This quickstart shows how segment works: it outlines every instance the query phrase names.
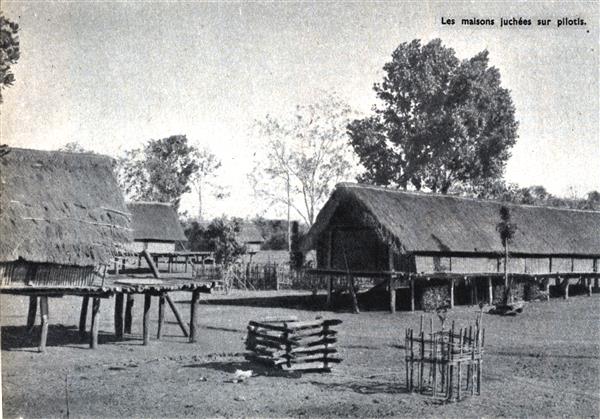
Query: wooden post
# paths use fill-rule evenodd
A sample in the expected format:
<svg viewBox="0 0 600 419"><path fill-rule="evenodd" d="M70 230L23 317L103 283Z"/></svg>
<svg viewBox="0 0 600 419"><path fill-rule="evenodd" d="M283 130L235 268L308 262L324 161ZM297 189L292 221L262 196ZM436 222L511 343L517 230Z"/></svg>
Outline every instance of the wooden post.
<svg viewBox="0 0 600 419"><path fill-rule="evenodd" d="M48 331L49 319L48 296L40 296L40 308L41 330L41 335L40 339L39 352L44 352L46 347Z"/></svg>
<svg viewBox="0 0 600 419"><path fill-rule="evenodd" d="M115 335L117 339L122 339L124 331L123 313L124 303L124 295L122 292L118 292L115 294L114 319Z"/></svg>
<svg viewBox="0 0 600 419"><path fill-rule="evenodd" d="M36 296L30 296L29 299L29 304L27 322L26 326L28 332L31 332L35 324L35 318L37 313L38 297Z"/></svg>
<svg viewBox="0 0 600 419"><path fill-rule="evenodd" d="M391 313L395 313L396 311L396 300L397 294L394 276L392 274L389 279L389 308Z"/></svg>
<svg viewBox="0 0 600 419"><path fill-rule="evenodd" d="M100 298L94 296L92 303L91 331L90 344L90 349L96 349L98 345L99 316L100 302Z"/></svg>
<svg viewBox="0 0 600 419"><path fill-rule="evenodd" d="M360 311L358 305L357 298L354 286L354 278L352 275L348 275L347 280L352 302L352 309L354 314L358 314Z"/></svg>
<svg viewBox="0 0 600 419"><path fill-rule="evenodd" d="M454 279L451 279L450 282L450 308L453 309L455 304L454 295Z"/></svg>
<svg viewBox="0 0 600 419"><path fill-rule="evenodd" d="M395 279L392 273L389 279L388 289L389 293L389 308L391 313L396 313L396 299L397 295ZM395 268L394 261L394 250L392 246L388 244L388 268L390 272L394 272Z"/></svg>
<svg viewBox="0 0 600 419"><path fill-rule="evenodd" d="M333 277L329 274L327 277L327 291L326 304L328 308L331 308L333 303L332 298L333 281Z"/></svg>
<svg viewBox="0 0 600 419"><path fill-rule="evenodd" d="M144 295L144 301L143 324L143 345L148 345L150 340L150 315L151 299L152 297L150 293L146 292Z"/></svg>
<svg viewBox="0 0 600 419"><path fill-rule="evenodd" d="M187 327L183 321L181 316L175 305L168 294L165 293L165 298L170 307L173 312L180 327L185 337L189 336L188 335ZM151 270L155 278L160 278L160 273L152 258L152 256L145 248L141 254L145 259Z"/></svg>
<svg viewBox="0 0 600 419"><path fill-rule="evenodd" d="M130 334L131 334L132 326L132 314L134 303L134 296L131 294L127 294L126 306L125 310L124 331L125 333Z"/></svg>
<svg viewBox="0 0 600 419"><path fill-rule="evenodd" d="M198 318L198 304L200 295L200 291L198 289L194 289L192 293L190 315L190 327L189 342L194 344L197 340Z"/></svg>
<svg viewBox="0 0 600 419"><path fill-rule="evenodd" d="M89 303L89 297L85 295L82 299L82 303L80 315L79 326L79 333L80 339L82 342L85 340L86 334L86 329L87 315Z"/></svg>
<svg viewBox="0 0 600 419"><path fill-rule="evenodd" d="M488 277L487 281L488 283L488 302L491 306L493 303L493 282L491 277Z"/></svg>
<svg viewBox="0 0 600 419"><path fill-rule="evenodd" d="M162 329L164 324L165 304L166 298L165 300L165 295L166 294L162 293L159 297L159 302L158 321L157 336L157 340L160 340L162 336Z"/></svg>
<svg viewBox="0 0 600 419"><path fill-rule="evenodd" d="M411 277L410 280L410 296L411 312L414 312L415 310L415 282L413 277Z"/></svg>
<svg viewBox="0 0 600 419"><path fill-rule="evenodd" d="M568 277L564 279L564 284L565 284L563 288L564 288L564 299L567 300L568 300L569 296L569 289L570 281Z"/></svg>
<svg viewBox="0 0 600 419"><path fill-rule="evenodd" d="M592 296L592 280L591 278L587 278L586 281L588 296Z"/></svg>

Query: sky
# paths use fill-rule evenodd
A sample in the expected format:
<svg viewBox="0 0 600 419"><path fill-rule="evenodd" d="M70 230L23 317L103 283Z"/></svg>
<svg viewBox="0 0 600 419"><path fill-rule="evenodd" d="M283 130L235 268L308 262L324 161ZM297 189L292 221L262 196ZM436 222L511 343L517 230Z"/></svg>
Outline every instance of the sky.
<svg viewBox="0 0 600 419"><path fill-rule="evenodd" d="M223 161L217 183L229 187L230 197L221 201L205 199L205 215L253 216L265 210L264 203L253 198L247 179L258 144L252 130L253 122L268 114L283 116L292 113L297 105L307 105L324 93L334 91L361 115L367 115L376 99L371 86L382 79L382 68L398 45L419 38L425 42L438 37L463 60L487 48L491 64L500 70L503 86L512 92L520 134L506 168L506 180L525 186L541 184L554 194L565 196L600 189L599 82L599 2L455 2L287 2L283 3L189 2L24 2L3 0L1 8L7 17L20 24L21 59L13 68L16 84L3 91L4 101L0 114L1 143L28 148L55 149L74 141L95 152L116 156L149 140L184 133L193 144L208 148ZM495 28L441 24L441 19L495 18ZM499 18L531 18L533 25L525 27L499 27ZM562 18L582 18L587 25L557 27L556 22ZM195 214L195 198L187 195L181 207ZM553 19L548 27L535 25L537 18Z"/></svg>

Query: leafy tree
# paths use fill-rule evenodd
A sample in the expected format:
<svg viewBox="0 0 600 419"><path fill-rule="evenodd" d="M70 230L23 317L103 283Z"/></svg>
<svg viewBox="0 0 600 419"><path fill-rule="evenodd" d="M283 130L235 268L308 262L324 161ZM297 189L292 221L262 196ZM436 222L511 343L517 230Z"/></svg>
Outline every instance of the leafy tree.
<svg viewBox="0 0 600 419"><path fill-rule="evenodd" d="M374 85L374 89L381 102L379 106L375 106L373 115L352 122L348 127L350 142L366 170L360 180L377 184L394 186L405 189L410 185L418 190L426 188L434 192L447 193L452 186L459 184L470 184L502 177L511 146L516 142L518 125L514 117L515 110L509 91L501 87L499 70L488 66L488 51L483 51L471 58L460 61L453 50L442 45L441 40L436 39L423 46L419 40L400 44L392 55L392 60L383 66L385 74L382 82Z"/></svg>
<svg viewBox="0 0 600 419"><path fill-rule="evenodd" d="M206 227L205 236L211 249L215 254L215 261L226 266L236 262L241 255L245 253L245 246L241 244L237 241L237 236L241 230L242 220L238 218L230 218L224 216L215 219Z"/></svg>
<svg viewBox="0 0 600 419"><path fill-rule="evenodd" d="M288 248L287 234L288 228L287 220L275 219L267 219L263 217L255 217L252 221L259 229L265 240L261 246L261 250L287 250Z"/></svg>
<svg viewBox="0 0 600 419"><path fill-rule="evenodd" d="M18 34L19 26L17 23L11 21L0 12L0 103L3 103L2 93L2 89L13 85L15 78L11 70L11 66L17 63L17 62L20 57L20 46Z"/></svg>
<svg viewBox="0 0 600 419"><path fill-rule="evenodd" d="M199 169L199 164L195 157L197 157L197 149L189 144L185 135L175 135L167 138L156 140L151 140L140 148L128 151L125 157L120 162L120 181L126 193L136 200L156 201L171 203L177 210L182 195L191 190L190 185L192 179Z"/></svg>
<svg viewBox="0 0 600 419"><path fill-rule="evenodd" d="M350 119L351 109L334 95L328 96L308 106L298 106L294 114L282 120L268 115L261 121L257 121L256 126L260 149L255 156L255 168L249 176L256 196L261 198L269 205L283 204L287 209L288 226L292 210L309 226L313 224L317 212L328 197L335 184L351 177L353 167L351 150L348 145L345 129Z"/></svg>

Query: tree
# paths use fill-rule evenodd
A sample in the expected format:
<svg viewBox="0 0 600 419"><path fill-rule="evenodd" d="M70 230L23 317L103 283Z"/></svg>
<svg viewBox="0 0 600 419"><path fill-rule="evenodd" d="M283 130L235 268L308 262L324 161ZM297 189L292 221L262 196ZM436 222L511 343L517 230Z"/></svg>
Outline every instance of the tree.
<svg viewBox="0 0 600 419"><path fill-rule="evenodd" d="M76 141L72 141L67 143L61 147L60 146L59 151L75 153L93 153L92 151L88 150L81 146L81 144Z"/></svg>
<svg viewBox="0 0 600 419"><path fill-rule="evenodd" d="M250 177L255 194L271 205L282 204L287 208L288 228L288 244L290 235L289 222L293 210L309 227L313 224L317 212L329 195L336 183L351 177L353 167L351 150L348 145L345 130L350 118L351 109L334 95L330 95L308 106L298 106L294 114L284 119L278 119L269 115L255 124L261 148L256 154L254 169Z"/></svg>
<svg viewBox="0 0 600 419"><path fill-rule="evenodd" d="M190 185L191 180L199 168L199 163L195 160L197 149L189 144L185 135L175 135L167 138L156 140L151 140L142 147L126 152L126 156L120 162L119 178L126 193L136 200L167 202L172 204L177 210L182 195L191 190Z"/></svg>
<svg viewBox="0 0 600 419"><path fill-rule="evenodd" d="M211 248L215 253L215 262L227 266L236 262L241 255L246 251L245 246L241 244L237 241L237 236L241 229L242 221L238 218L234 218L230 219L224 216L214 219L208 226L205 232L205 236Z"/></svg>
<svg viewBox="0 0 600 419"><path fill-rule="evenodd" d="M201 149L203 150L198 150L194 153L194 157L198 165L198 169L192 178L192 182L197 190L199 207L198 214L198 220L203 221L203 191L206 187L213 188L218 188L217 184L210 179L210 176L221 167L221 161L211 152L207 149ZM227 195L224 192L220 191L215 193L215 196L219 199L223 198Z"/></svg>
<svg viewBox="0 0 600 419"><path fill-rule="evenodd" d="M0 11L0 103L3 103L2 90L3 89L14 84L15 78L11 70L11 66L17 63L17 62L20 57L20 46L18 34L19 28L18 24L9 20Z"/></svg>
<svg viewBox="0 0 600 419"><path fill-rule="evenodd" d="M499 70L488 66L489 59L487 50L460 62L453 50L442 45L441 40L436 39L423 46L419 40L400 44L392 55L392 60L383 66L385 74L382 83L374 84L374 90L381 103L374 107L374 115L353 121L348 127L350 142L366 170L360 180L387 186L393 186L405 189L410 185L418 190L426 188L434 192L446 193L453 185L477 183L486 180L501 178L511 148L516 141L518 124L514 117L515 110L509 91L501 87Z"/></svg>
<svg viewBox="0 0 600 419"><path fill-rule="evenodd" d="M500 215L501 221L497 224L496 228L499 233L504 249L504 288L505 286L503 302L506 306L511 298L511 291L512 283L509 282L508 268L509 254L509 244L513 238L517 228L516 224L512 223L511 218L510 209L505 206L501 206L500 211Z"/></svg>

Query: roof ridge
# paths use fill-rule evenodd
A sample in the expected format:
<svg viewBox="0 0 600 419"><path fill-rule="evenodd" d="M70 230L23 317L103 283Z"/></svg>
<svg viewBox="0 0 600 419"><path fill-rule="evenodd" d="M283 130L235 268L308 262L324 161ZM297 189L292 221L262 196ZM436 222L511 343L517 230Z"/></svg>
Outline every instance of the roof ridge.
<svg viewBox="0 0 600 419"><path fill-rule="evenodd" d="M582 212L587 213L600 214L600 211L549 206L547 205L523 204L490 199L484 199L472 197L448 194L443 194L419 191L413 191L393 189L382 186L349 182L343 182L336 184L336 190L338 187L345 188L361 188L408 195L423 196L445 198L449 198L470 201L499 204L504 204L516 207L537 208L542 208L552 210L572 212Z"/></svg>

